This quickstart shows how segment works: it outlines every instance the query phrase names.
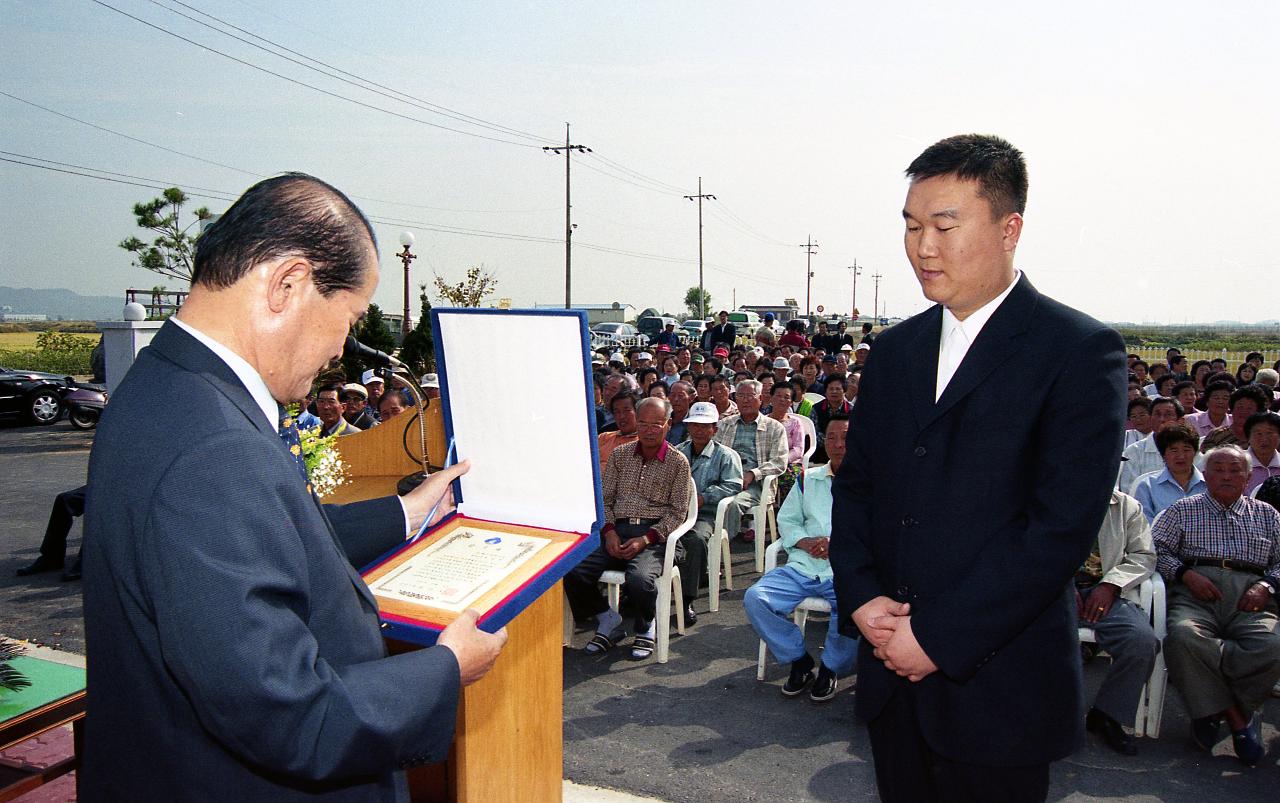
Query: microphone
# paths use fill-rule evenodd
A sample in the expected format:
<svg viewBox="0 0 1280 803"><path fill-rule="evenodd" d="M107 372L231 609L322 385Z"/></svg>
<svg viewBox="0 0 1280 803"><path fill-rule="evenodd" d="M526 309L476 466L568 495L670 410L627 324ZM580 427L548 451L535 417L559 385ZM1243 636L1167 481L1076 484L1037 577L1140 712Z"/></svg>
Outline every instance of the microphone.
<svg viewBox="0 0 1280 803"><path fill-rule="evenodd" d="M392 356L361 343L353 336L349 335L346 339L343 352L345 356L358 358L368 363L381 367L391 366L398 368L403 367L402 363Z"/></svg>

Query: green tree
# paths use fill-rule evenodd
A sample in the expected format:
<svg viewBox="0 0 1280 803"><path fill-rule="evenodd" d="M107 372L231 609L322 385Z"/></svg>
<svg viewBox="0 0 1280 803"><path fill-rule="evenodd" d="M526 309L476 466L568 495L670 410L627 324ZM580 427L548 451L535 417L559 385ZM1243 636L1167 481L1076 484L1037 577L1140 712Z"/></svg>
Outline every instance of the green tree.
<svg viewBox="0 0 1280 803"><path fill-rule="evenodd" d="M699 303L699 288L695 286L687 290L684 302L689 311L691 316L700 320L706 317L706 313L711 309L711 296L709 292L705 290L702 291L702 304L700 310Z"/></svg>
<svg viewBox="0 0 1280 803"><path fill-rule="evenodd" d="M484 300L492 295L496 289L497 279L481 265L469 268L464 281L451 285L438 275L434 276L434 282L437 294L448 306L477 308L481 306Z"/></svg>
<svg viewBox="0 0 1280 803"><path fill-rule="evenodd" d="M133 211L137 225L157 234L150 244L136 237L129 237L119 243L120 248L135 254L135 265L162 275L188 282L191 278L195 242L198 235L188 234L189 229L200 221L207 220L213 216L206 206L194 210L194 220L183 226L180 220L181 209L188 199L178 187L165 189L161 196L149 202L134 204Z"/></svg>
<svg viewBox="0 0 1280 803"><path fill-rule="evenodd" d="M389 354L395 349L395 339L388 326L381 310L377 304L370 304L363 319L354 327L352 334L362 343L370 347ZM359 358L343 357L343 368L350 381L358 381L366 366Z"/></svg>
<svg viewBox="0 0 1280 803"><path fill-rule="evenodd" d="M426 284L419 284L421 310L419 320L415 328L405 335L399 358L417 378L423 374L435 371L435 361L433 335L430 318L431 308Z"/></svg>

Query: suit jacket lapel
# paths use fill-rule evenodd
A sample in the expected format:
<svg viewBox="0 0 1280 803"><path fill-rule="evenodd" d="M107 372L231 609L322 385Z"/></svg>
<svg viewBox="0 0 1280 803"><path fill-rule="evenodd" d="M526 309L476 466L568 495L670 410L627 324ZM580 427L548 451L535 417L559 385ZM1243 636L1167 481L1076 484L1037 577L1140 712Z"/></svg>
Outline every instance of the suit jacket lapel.
<svg viewBox="0 0 1280 803"><path fill-rule="evenodd" d="M263 433L271 436L281 449L285 449L277 428L264 420L261 410L252 396L228 365L199 341L175 324L167 321L157 333L150 346L166 359L202 377L239 409L254 428ZM377 604L371 592L353 567L318 498L311 492L311 497L325 523L326 530L356 589L376 612Z"/></svg>
<svg viewBox="0 0 1280 803"><path fill-rule="evenodd" d="M920 360L916 369L909 372L910 406L919 429L923 429L932 418L935 404L936 383L942 315L942 305L935 305L924 313L919 331L913 339L908 353L920 355Z"/></svg>
<svg viewBox="0 0 1280 803"><path fill-rule="evenodd" d="M1014 288L990 318L966 354L964 359L941 396L920 424L922 428L943 415L979 385L988 375L1012 356L1019 348L1019 337L1027 329L1040 296L1024 274ZM934 331L935 341L932 348L931 371L926 378L935 378L930 397L936 392L936 378L938 345L936 341L941 331L941 311L939 307L939 325Z"/></svg>

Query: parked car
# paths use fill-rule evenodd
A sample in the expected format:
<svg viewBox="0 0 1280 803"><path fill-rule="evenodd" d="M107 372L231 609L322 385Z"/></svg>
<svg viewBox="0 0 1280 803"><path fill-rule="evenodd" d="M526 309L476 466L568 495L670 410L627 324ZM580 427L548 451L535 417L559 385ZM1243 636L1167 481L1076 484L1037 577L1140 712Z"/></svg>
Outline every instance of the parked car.
<svg viewBox="0 0 1280 803"><path fill-rule="evenodd" d="M649 342L656 340L657 336L664 331L666 325L669 323L673 325L677 323L674 318L662 316L647 316L640 318L637 322L637 327L638 331L649 339Z"/></svg>
<svg viewBox="0 0 1280 803"><path fill-rule="evenodd" d="M0 367L0 417L21 416L38 425L47 425L55 422L61 417L64 407L64 396L77 386L73 378L54 374Z"/></svg>
<svg viewBox="0 0 1280 803"><path fill-rule="evenodd" d="M681 324L677 330L682 333L687 343L698 344L702 334L706 328L706 321L702 321L695 319L690 319Z"/></svg>
<svg viewBox="0 0 1280 803"><path fill-rule="evenodd" d="M638 331L635 326L629 324L617 322L604 322L595 324L591 328L592 348L598 348L605 345L617 347L642 346L648 345L650 339Z"/></svg>

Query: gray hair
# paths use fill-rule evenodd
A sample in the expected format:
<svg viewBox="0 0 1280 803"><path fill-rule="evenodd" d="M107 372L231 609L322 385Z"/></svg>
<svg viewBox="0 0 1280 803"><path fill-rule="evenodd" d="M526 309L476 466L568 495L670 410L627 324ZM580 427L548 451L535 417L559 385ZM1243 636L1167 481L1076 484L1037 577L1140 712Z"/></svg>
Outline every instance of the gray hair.
<svg viewBox="0 0 1280 803"><path fill-rule="evenodd" d="M1280 381L1280 372L1270 368L1264 368L1257 371L1255 378L1256 383L1270 385L1273 389Z"/></svg>
<svg viewBox="0 0 1280 803"><path fill-rule="evenodd" d="M1228 457L1237 461L1241 464L1246 472L1250 471L1251 464L1250 460L1246 452L1238 446L1233 444L1227 444L1213 449L1207 453L1205 461L1205 467L1217 457L1222 456Z"/></svg>
<svg viewBox="0 0 1280 803"><path fill-rule="evenodd" d="M743 388L747 388L751 390L753 395L760 396L763 390L763 386L761 382L753 379L748 380L743 380L736 385L736 391L740 393Z"/></svg>
<svg viewBox="0 0 1280 803"><path fill-rule="evenodd" d="M663 410L664 420L669 420L672 413L672 409L671 405L666 399L658 397L645 397L636 406L637 415L645 409L656 406Z"/></svg>

